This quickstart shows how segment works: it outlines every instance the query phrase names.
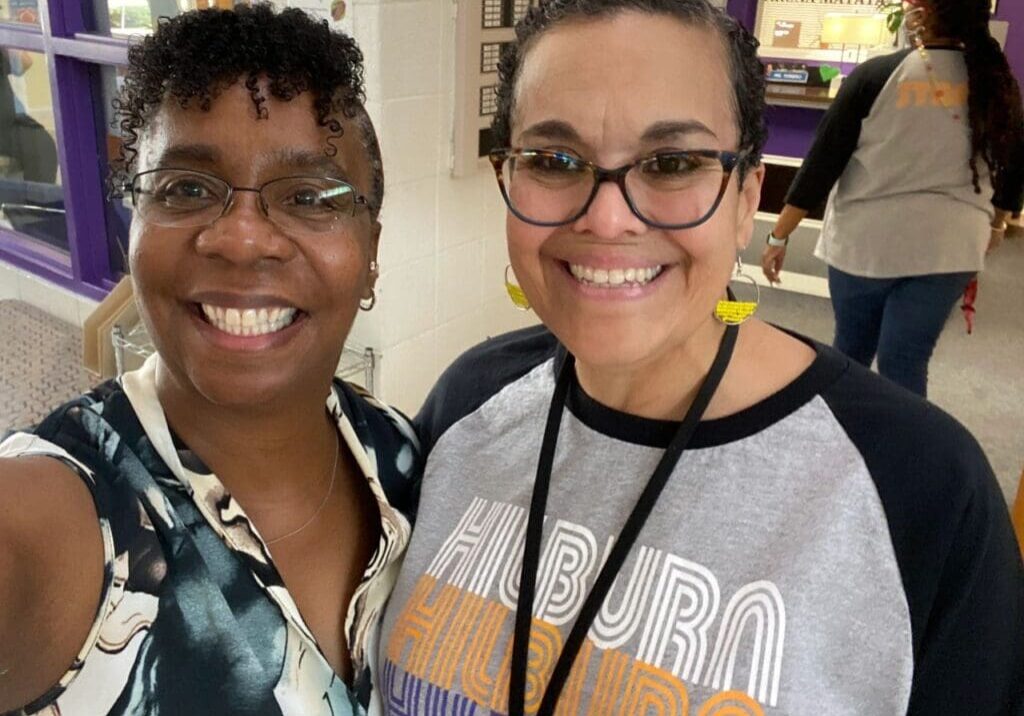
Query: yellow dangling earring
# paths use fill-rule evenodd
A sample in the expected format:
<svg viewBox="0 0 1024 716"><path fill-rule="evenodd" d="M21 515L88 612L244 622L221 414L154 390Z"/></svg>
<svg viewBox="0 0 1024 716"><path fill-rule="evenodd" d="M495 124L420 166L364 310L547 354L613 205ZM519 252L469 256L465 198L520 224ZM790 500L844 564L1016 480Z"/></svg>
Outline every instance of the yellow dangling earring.
<svg viewBox="0 0 1024 716"><path fill-rule="evenodd" d="M505 271L505 287L511 301L518 310L525 311L529 311L531 308L529 301L521 287L514 283L510 278L511 266L507 265Z"/></svg>
<svg viewBox="0 0 1024 716"><path fill-rule="evenodd" d="M736 271L731 281L739 281L753 285L755 292L754 301L738 301L730 288L727 287L728 298L718 301L714 314L719 321L726 325L739 325L750 319L757 311L760 299L760 287L754 278L744 272L741 258L737 255Z"/></svg>

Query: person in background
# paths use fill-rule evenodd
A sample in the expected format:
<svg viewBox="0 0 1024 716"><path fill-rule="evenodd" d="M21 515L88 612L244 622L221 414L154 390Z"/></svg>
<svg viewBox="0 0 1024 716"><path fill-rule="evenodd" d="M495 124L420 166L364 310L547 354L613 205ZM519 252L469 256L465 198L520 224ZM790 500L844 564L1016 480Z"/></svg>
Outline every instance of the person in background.
<svg viewBox="0 0 1024 716"><path fill-rule="evenodd" d="M780 716L1017 716L1024 697L1024 573L1004 499L980 447L958 422L830 348L745 317L751 302L726 300L738 256L751 240L763 175L765 80L754 39L734 20L705 0L543 0L525 15L501 61L493 133L498 147L490 154L508 210L506 229L514 303L531 306L544 325L492 338L461 356L442 376L415 421L427 457L413 538L384 620L380 671L388 714L660 714Z"/></svg>
<svg viewBox="0 0 1024 716"><path fill-rule="evenodd" d="M0 443L0 714L175 714L317 716L380 712L375 673L377 623L408 539L418 444L406 419L360 390L333 378L353 318L373 305L383 180L378 142L363 105L362 56L354 41L296 9L278 13L265 3L250 7L183 13L129 49L128 75L116 107L124 142L123 186L133 199L130 265L136 300L157 352L141 367L59 408L32 430L14 433Z"/></svg>
<svg viewBox="0 0 1024 716"><path fill-rule="evenodd" d="M0 53L0 175L28 182L52 184L57 179L58 160L55 140L42 124L28 114L25 107L14 91L9 77L21 77L32 68L34 62L32 54L24 50L2 49Z"/></svg>
<svg viewBox="0 0 1024 716"><path fill-rule="evenodd" d="M816 140L792 186L762 255L762 270L770 282L779 282L789 237L808 213L829 197L823 228L815 253L828 264L829 287L835 318L835 347L868 367L877 356L879 373L921 396L927 395L928 364L948 315L972 278L983 269L986 253L997 248L1005 236L1008 220L1024 203L1024 162L1017 161L1024 139L1020 91L1001 49L989 32L990 0L914 0L906 3L906 27L915 47L865 62L848 76L818 129Z"/></svg>

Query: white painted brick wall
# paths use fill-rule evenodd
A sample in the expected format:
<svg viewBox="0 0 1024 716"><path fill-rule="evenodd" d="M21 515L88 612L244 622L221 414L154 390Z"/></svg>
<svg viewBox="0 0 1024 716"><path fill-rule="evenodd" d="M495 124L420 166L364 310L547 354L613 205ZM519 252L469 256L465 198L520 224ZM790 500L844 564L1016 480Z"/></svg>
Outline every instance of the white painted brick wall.
<svg viewBox="0 0 1024 716"><path fill-rule="evenodd" d="M358 318L352 339L375 347L381 355L377 385L380 397L413 414L439 375L461 352L487 337L536 321L533 315L515 311L503 291L503 272L508 259L504 241L504 208L492 173L485 167L475 176L453 180L449 171L454 105L455 20L452 0L385 0L352 4L353 31L366 57L368 99L381 139L387 190L382 216L381 273L378 308Z"/></svg>

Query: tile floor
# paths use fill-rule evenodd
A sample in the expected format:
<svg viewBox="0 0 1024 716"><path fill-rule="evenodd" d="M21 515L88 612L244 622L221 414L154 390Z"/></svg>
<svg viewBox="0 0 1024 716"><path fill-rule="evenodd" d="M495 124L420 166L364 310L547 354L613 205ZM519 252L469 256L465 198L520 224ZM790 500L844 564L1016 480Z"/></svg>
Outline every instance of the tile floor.
<svg viewBox="0 0 1024 716"><path fill-rule="evenodd" d="M46 415L56 406L90 388L93 380L81 366L81 332L79 328L49 315L40 309L18 300L0 300L0 435L12 428L27 427Z"/></svg>

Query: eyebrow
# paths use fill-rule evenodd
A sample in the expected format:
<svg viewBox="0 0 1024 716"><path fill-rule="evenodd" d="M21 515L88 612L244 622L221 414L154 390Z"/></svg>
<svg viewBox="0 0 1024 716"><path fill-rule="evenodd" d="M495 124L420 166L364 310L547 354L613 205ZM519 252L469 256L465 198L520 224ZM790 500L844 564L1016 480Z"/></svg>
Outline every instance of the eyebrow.
<svg viewBox="0 0 1024 716"><path fill-rule="evenodd" d="M323 151L313 151L295 148L287 148L276 151L262 159L262 163L272 166L279 166L319 175L348 180L348 172L340 165L336 157L327 156Z"/></svg>
<svg viewBox="0 0 1024 716"><path fill-rule="evenodd" d="M562 141L574 143L582 143L582 140L578 132L567 122L560 120L545 120L531 126L521 133L521 137L530 137L536 139L544 139L554 141Z"/></svg>
<svg viewBox="0 0 1024 716"><path fill-rule="evenodd" d="M216 163L219 153L216 147L209 145L193 144L191 145L177 145L167 148L160 156L156 163L157 168L181 162L212 164Z"/></svg>
<svg viewBox="0 0 1024 716"><path fill-rule="evenodd" d="M316 175L342 179L347 179L347 173L335 160L321 152L292 148L285 148L259 158L261 164L278 167L283 167L300 172L307 172ZM216 165L222 155L216 146L203 144L188 144L169 147L161 155L155 166L166 167L181 163Z"/></svg>
<svg viewBox="0 0 1024 716"><path fill-rule="evenodd" d="M713 138L718 139L717 135L705 124L697 120L688 120L684 121L662 121L652 124L642 135L641 140L645 142L651 142L664 141L688 136L696 134L706 134Z"/></svg>
<svg viewBox="0 0 1024 716"><path fill-rule="evenodd" d="M688 120L682 121L668 120L654 123L647 128L641 137L641 142L648 143L677 139L698 134L704 134L716 139L717 135L705 124L697 120ZM573 126L562 120L545 120L531 126L522 132L521 137L554 141L563 141L580 145L585 143Z"/></svg>

